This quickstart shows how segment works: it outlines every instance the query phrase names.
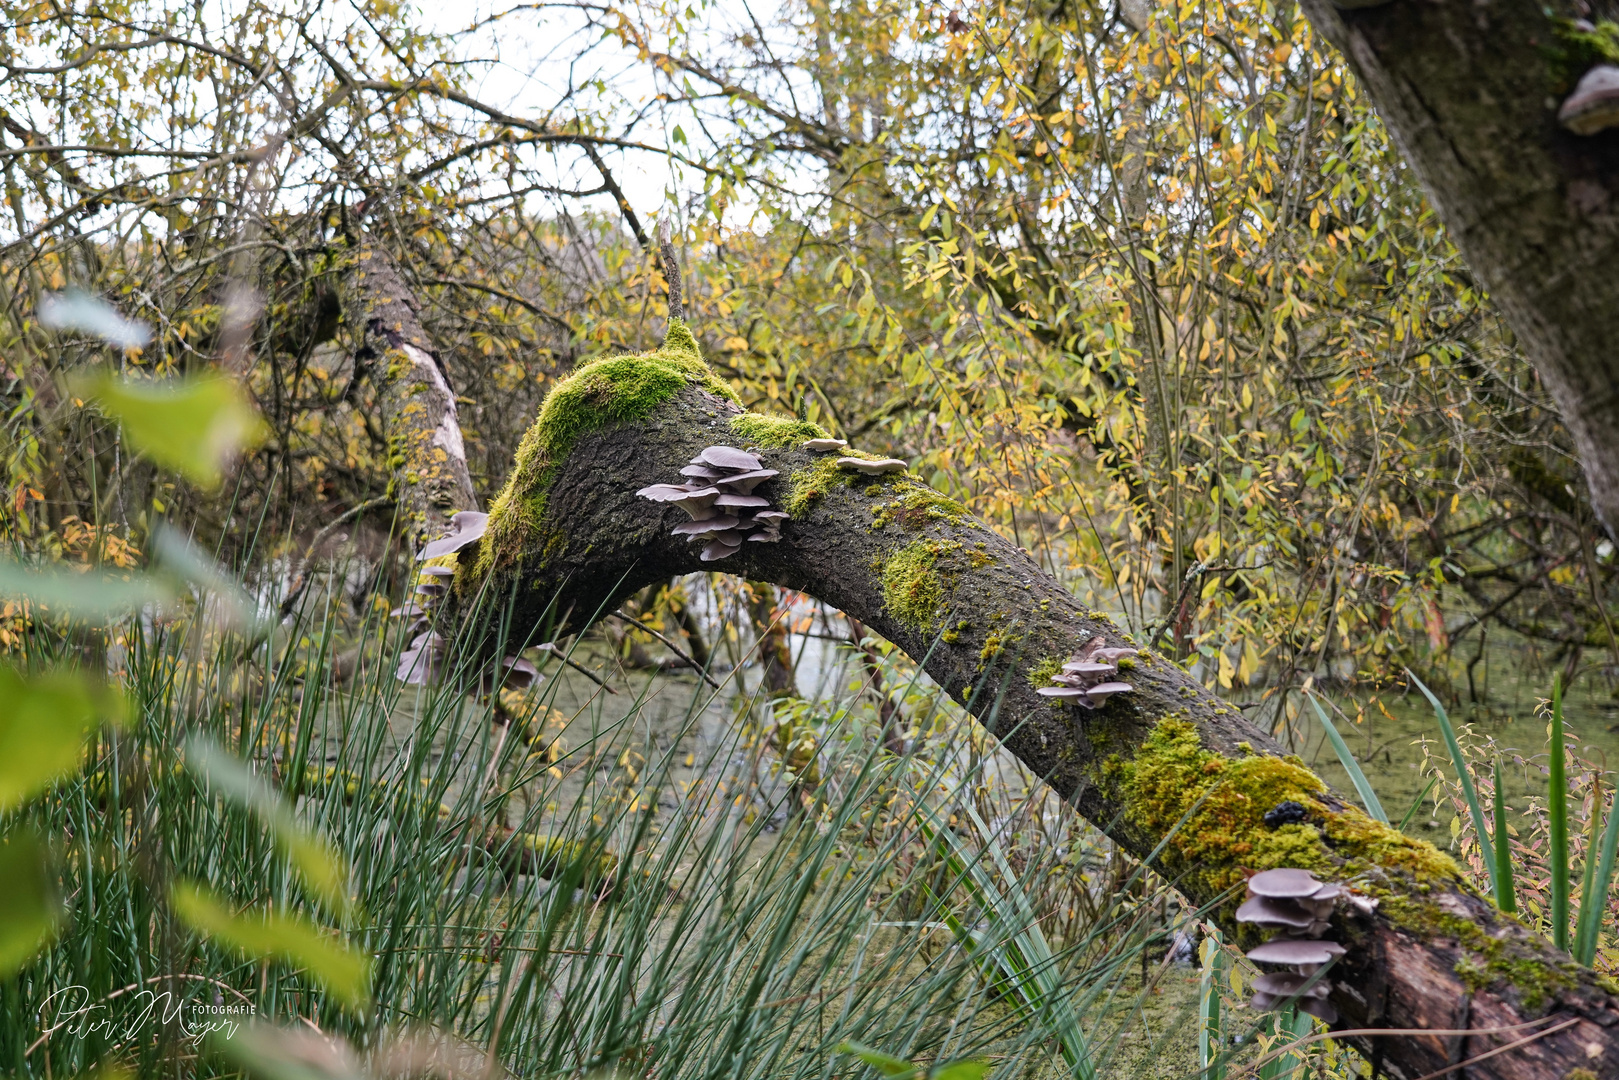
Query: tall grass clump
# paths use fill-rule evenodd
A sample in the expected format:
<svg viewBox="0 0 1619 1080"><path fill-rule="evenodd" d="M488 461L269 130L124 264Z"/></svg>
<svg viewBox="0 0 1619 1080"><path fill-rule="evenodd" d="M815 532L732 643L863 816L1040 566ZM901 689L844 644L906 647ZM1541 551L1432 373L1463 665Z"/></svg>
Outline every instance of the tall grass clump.
<svg viewBox="0 0 1619 1080"><path fill-rule="evenodd" d="M480 694L470 647L452 641L443 682L410 688L392 677L403 633L382 596L317 596L281 629L230 625L195 586L180 605L97 626L39 620L26 652L12 658L21 679L69 670L119 695L122 720L97 729L70 770L9 814L7 833L45 837L61 917L36 951L0 981L0 1067L17 1076L73 1075L116 1064L145 1076L254 1072L319 1052L381 1071L419 1055L538 1077L611 1070L672 1077L820 1077L861 1067L841 1046L864 1045L923 1065L981 1058L993 1075L1096 1076L1140 1009L1128 982L1149 945L1164 943L1160 892L1035 782L1007 785L988 735L968 727L912 669L889 671L915 736L902 754L885 745L861 685L813 702L770 701L732 670L719 692L693 679L598 669L617 695L535 651L548 677L527 693ZM815 768L790 768L760 727L732 721L788 709ZM590 641L576 642L575 662L598 664Z"/></svg>

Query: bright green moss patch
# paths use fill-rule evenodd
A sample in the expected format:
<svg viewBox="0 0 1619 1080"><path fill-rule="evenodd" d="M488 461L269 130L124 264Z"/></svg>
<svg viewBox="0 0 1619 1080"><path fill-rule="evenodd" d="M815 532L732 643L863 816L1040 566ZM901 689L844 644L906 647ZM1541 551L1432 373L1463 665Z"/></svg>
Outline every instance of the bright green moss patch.
<svg viewBox="0 0 1619 1080"><path fill-rule="evenodd" d="M734 416L730 422L731 429L743 438L760 447L773 449L796 447L808 439L830 437L828 432L818 424L789 417L749 412Z"/></svg>
<svg viewBox="0 0 1619 1080"><path fill-rule="evenodd" d="M1051 677L1061 672L1065 660L1060 657L1046 657L1027 670L1028 685L1037 690L1051 684Z"/></svg>
<svg viewBox="0 0 1619 1080"><path fill-rule="evenodd" d="M881 567L881 579L885 608L902 623L916 630L925 630L936 616L943 599L944 585L935 567L945 543L929 541L916 541L898 550Z"/></svg>
<svg viewBox="0 0 1619 1080"><path fill-rule="evenodd" d="M1570 19L1554 19L1554 42L1543 47L1554 84L1553 93L1568 93L1590 68L1602 63L1619 64L1619 25L1610 20L1599 20L1586 29Z"/></svg>
<svg viewBox="0 0 1619 1080"><path fill-rule="evenodd" d="M873 507L873 529L880 529L895 521L914 532L930 524L960 525L970 517L965 507L927 486L913 480L907 483L899 495L889 502Z"/></svg>
<svg viewBox="0 0 1619 1080"><path fill-rule="evenodd" d="M1195 725L1176 718L1165 718L1152 730L1130 762L1112 758L1104 768L1106 778L1119 786L1128 820L1155 835L1167 835L1186 813L1191 815L1169 839L1164 861L1172 872L1183 875L1195 894L1212 896L1242 882L1242 871L1292 866L1315 870L1337 879L1347 879L1373 866L1406 873L1419 883L1461 880L1454 862L1430 845L1408 837L1351 807L1332 814L1316 797L1325 793L1326 784L1297 761L1264 755L1231 760L1203 749ZM1269 829L1262 816L1282 801L1297 801L1311 811L1311 821Z"/></svg>
<svg viewBox="0 0 1619 1080"><path fill-rule="evenodd" d="M839 469L836 464L836 456L829 454L818 458L809 465L795 471L788 477L787 494L781 507L794 518L801 517L838 484L847 485L860 475Z"/></svg>
<svg viewBox="0 0 1619 1080"><path fill-rule="evenodd" d="M490 506L490 516L477 567L478 575L515 560L538 534L552 482L579 437L610 424L641 420L685 387L694 385L736 403L736 394L708 368L688 327L680 320L671 320L663 345L649 354L604 358L587 364L548 392L537 419L522 439L508 482Z"/></svg>

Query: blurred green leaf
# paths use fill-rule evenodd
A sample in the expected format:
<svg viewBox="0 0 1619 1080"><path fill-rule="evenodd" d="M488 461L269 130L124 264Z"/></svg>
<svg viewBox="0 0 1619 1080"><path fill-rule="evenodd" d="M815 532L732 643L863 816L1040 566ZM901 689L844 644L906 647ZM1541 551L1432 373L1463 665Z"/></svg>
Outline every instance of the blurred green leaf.
<svg viewBox="0 0 1619 1080"><path fill-rule="evenodd" d="M157 464L174 469L203 488L218 486L224 465L237 454L260 443L268 432L265 426L239 385L227 377L211 374L159 381L121 378L106 372L77 382L75 391L96 401L102 410L118 421L131 444Z"/></svg>
<svg viewBox="0 0 1619 1080"><path fill-rule="evenodd" d="M138 573L117 577L95 573L79 573L68 571L32 571L10 560L0 559L0 597L31 601L53 612L93 619L128 613L152 604L161 604L174 600L177 595L172 585L152 576Z"/></svg>
<svg viewBox="0 0 1619 1080"><path fill-rule="evenodd" d="M54 937L63 920L65 912L51 869L48 848L32 830L13 830L0 843L0 878L5 884L0 890L0 978L7 978L20 969Z"/></svg>
<svg viewBox="0 0 1619 1080"><path fill-rule="evenodd" d="M107 720L116 720L122 717L122 701L115 691L100 685L84 674L61 670L29 679L13 668L0 666L0 813L13 809L80 767L86 737Z"/></svg>
<svg viewBox="0 0 1619 1080"><path fill-rule="evenodd" d="M318 982L347 1005L359 1007L369 1002L371 960L303 917L291 912L259 911L237 915L219 898L199 886L176 882L171 891L171 902L176 913L192 928L254 958L271 958L302 967Z"/></svg>
<svg viewBox="0 0 1619 1080"><path fill-rule="evenodd" d="M976 1059L965 1059L944 1064L929 1074L930 1080L979 1080L990 1070L990 1062Z"/></svg>
<svg viewBox="0 0 1619 1080"><path fill-rule="evenodd" d="M185 765L205 778L216 792L253 812L271 832L279 848L297 870L312 891L341 911L347 907L346 868L341 854L325 841L302 826L286 803L268 782L254 773L241 761L199 734L186 741Z"/></svg>
<svg viewBox="0 0 1619 1080"><path fill-rule="evenodd" d="M896 1077L906 1077L918 1075L923 1071L910 1062L854 1041L846 1040L838 1046L840 1052L852 1054L887 1076Z"/></svg>

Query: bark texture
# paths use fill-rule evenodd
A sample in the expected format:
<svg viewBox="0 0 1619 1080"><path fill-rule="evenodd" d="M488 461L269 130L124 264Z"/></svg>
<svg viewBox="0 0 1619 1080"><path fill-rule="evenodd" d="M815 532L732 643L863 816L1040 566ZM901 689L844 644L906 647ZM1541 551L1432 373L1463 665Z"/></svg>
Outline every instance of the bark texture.
<svg viewBox="0 0 1619 1080"><path fill-rule="evenodd" d="M807 424L744 414L696 365L662 400L623 402L647 386L632 357L587 367L551 395L618 418L587 424L549 400L538 424L569 428L568 440L537 430L530 440L561 455L520 457L512 484L496 503L482 549L461 554L456 595L498 597L515 637L541 640L585 626L648 584L692 571L720 570L805 591L862 620L905 650L1064 798L1137 857L1149 858L1195 902L1223 900L1219 914L1239 940L1256 944L1254 930L1231 922L1245 872L1281 865L1306 866L1360 890L1360 906L1340 905L1331 934L1350 949L1336 972L1333 999L1346 1028L1494 1029L1553 1015L1561 1030L1467 1068L1466 1076L1548 1080L1619 1075L1619 999L1598 979L1467 888L1446 855L1368 819L1173 663L1144 651L1121 677L1135 686L1092 712L1036 695L1052 667L1083 645L1129 643L1111 621L1083 607L1023 551L908 475L861 477L801 448ZM741 552L721 562L700 562L701 547L669 533L685 512L637 497L637 488L680 481L680 466L715 443L752 449L781 474L755 490L792 513L779 543L743 543ZM1417 1078L1535 1032L1502 1035L1357 1037L1353 1040L1391 1076ZM1299 801L1310 811L1307 822L1267 829L1263 813L1285 799ZM531 516L518 530L499 521L524 507ZM671 354L667 347L644 360L660 372Z"/></svg>
<svg viewBox="0 0 1619 1080"><path fill-rule="evenodd" d="M1611 5L1458 0L1397 0L1374 7L1342 11L1329 0L1302 0L1314 27L1344 52L1469 265L1491 293L1559 405L1585 470L1595 507L1611 534L1619 525L1619 161L1619 129L1581 137L1559 127L1556 110L1593 59L1567 32L1574 17L1595 18Z"/></svg>
<svg viewBox="0 0 1619 1080"><path fill-rule="evenodd" d="M356 368L369 371L378 388L391 469L396 472L395 490L406 535L413 541L436 537L450 514L479 508L467 464L454 393L436 356L433 343L419 320L417 303L392 256L379 245L363 244L342 283L343 313L357 339Z"/></svg>

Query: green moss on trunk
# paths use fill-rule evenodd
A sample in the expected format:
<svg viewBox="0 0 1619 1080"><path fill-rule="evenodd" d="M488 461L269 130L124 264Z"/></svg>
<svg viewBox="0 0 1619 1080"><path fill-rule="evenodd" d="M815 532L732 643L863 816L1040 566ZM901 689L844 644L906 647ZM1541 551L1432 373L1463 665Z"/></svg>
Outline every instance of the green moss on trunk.
<svg viewBox="0 0 1619 1080"><path fill-rule="evenodd" d="M542 527L550 486L579 437L610 424L639 421L690 384L736 403L735 393L703 361L695 339L683 320L671 320L663 345L652 353L601 359L586 365L548 392L537 419L522 439L508 482L490 506L490 517L475 574L478 578L493 568L510 565L544 533Z"/></svg>
<svg viewBox="0 0 1619 1080"><path fill-rule="evenodd" d="M795 447L810 439L830 437L828 432L818 424L788 417L748 412L733 417L730 422L731 429L744 439L761 448L774 449Z"/></svg>

